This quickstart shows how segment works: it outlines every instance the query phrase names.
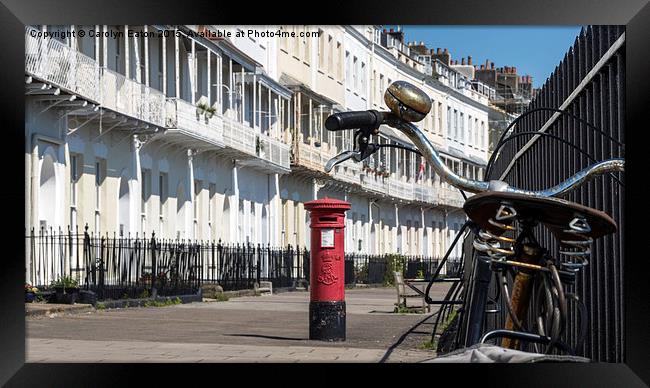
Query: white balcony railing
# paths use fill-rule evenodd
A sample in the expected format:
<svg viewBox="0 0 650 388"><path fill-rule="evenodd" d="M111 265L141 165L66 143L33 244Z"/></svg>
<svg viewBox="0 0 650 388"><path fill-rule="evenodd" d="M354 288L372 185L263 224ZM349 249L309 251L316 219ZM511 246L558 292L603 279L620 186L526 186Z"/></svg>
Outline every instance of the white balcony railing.
<svg viewBox="0 0 650 388"><path fill-rule="evenodd" d="M51 38L45 38L32 36L38 31L27 26L26 31L25 54L25 69L27 74L48 82L69 92L75 93L92 101L99 102L100 97L99 78L99 66L95 60L75 50L58 40Z"/></svg>
<svg viewBox="0 0 650 388"><path fill-rule="evenodd" d="M290 167L290 146L276 139L274 139L266 135L258 135L258 139L257 156L260 158L282 167L289 169Z"/></svg>
<svg viewBox="0 0 650 388"><path fill-rule="evenodd" d="M433 203L437 198L434 191L433 187L430 186L423 183L416 183L414 186L414 200L421 202L428 203Z"/></svg>
<svg viewBox="0 0 650 388"><path fill-rule="evenodd" d="M101 68L101 104L107 108L128 116L163 127L165 126L166 116L165 112L166 98L161 92L132 80L127 78L123 75L106 68Z"/></svg>
<svg viewBox="0 0 650 388"><path fill-rule="evenodd" d="M372 172L370 172L362 175L361 183L363 188L370 190L380 193L384 194L388 194L389 190L388 189L387 178L385 178Z"/></svg>
<svg viewBox="0 0 650 388"><path fill-rule="evenodd" d="M38 31L30 27L26 27L25 68L27 74L52 84L68 92L73 93L117 112L161 127L165 126L165 96L160 92L130 79L120 74L105 68L101 68L96 60L85 55L56 39L39 37L35 36Z"/></svg>
<svg viewBox="0 0 650 388"><path fill-rule="evenodd" d="M414 191L413 184L408 182L402 181L391 176L388 179L388 194L394 197L403 199L408 200L414 200Z"/></svg>
<svg viewBox="0 0 650 388"><path fill-rule="evenodd" d="M305 167L319 171L324 171L324 167L326 163L335 154L324 147L316 147L311 144L304 143L301 139L297 139L294 145L296 152L296 157L295 161L296 163Z"/></svg>
<svg viewBox="0 0 650 388"><path fill-rule="evenodd" d="M183 100L175 98L168 98L166 110L167 119L166 124L171 128L176 128L180 130L189 132L194 135L212 143L216 143L221 145L224 143L223 134L223 127L220 116L214 115L209 119L203 114L198 114L195 106Z"/></svg>
<svg viewBox="0 0 650 388"><path fill-rule="evenodd" d="M243 124L228 117L224 116L223 119L223 133L224 143L229 147L240 151L250 155L256 156L256 134L254 133L252 128L245 126Z"/></svg>

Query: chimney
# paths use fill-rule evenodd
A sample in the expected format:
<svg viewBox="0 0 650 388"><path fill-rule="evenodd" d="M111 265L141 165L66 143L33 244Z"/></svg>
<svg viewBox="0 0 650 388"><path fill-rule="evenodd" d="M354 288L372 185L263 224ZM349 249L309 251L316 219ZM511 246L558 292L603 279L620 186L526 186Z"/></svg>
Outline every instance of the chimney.
<svg viewBox="0 0 650 388"><path fill-rule="evenodd" d="M468 56L468 65L472 65L472 57L470 56Z"/></svg>
<svg viewBox="0 0 650 388"><path fill-rule="evenodd" d="M480 66L480 70L484 70L484 66L486 65L481 64Z"/></svg>
<svg viewBox="0 0 650 388"><path fill-rule="evenodd" d="M494 62L491 62L491 69L494 70L495 66Z"/></svg>
<svg viewBox="0 0 650 388"><path fill-rule="evenodd" d="M391 27L389 32L392 33L394 32L394 29L392 28Z"/></svg>
<svg viewBox="0 0 650 388"><path fill-rule="evenodd" d="M439 48L436 48L436 54L441 54L442 53L441 48L437 47Z"/></svg>
<svg viewBox="0 0 650 388"><path fill-rule="evenodd" d="M464 56L461 60L461 65L465 65L465 59Z"/></svg>
<svg viewBox="0 0 650 388"><path fill-rule="evenodd" d="M515 67L512 68L513 73L517 73L517 68Z"/></svg>
<svg viewBox="0 0 650 388"><path fill-rule="evenodd" d="M443 54L449 54L449 52L447 48L444 48Z"/></svg>

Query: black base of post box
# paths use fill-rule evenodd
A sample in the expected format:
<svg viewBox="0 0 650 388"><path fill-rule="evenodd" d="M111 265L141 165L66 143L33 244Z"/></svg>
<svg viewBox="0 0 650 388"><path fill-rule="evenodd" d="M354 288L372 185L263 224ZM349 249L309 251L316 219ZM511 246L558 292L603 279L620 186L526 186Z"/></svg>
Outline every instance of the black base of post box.
<svg viewBox="0 0 650 388"><path fill-rule="evenodd" d="M332 341L345 341L346 333L346 306L345 301L322 301L324 302L311 301L309 308L309 340Z"/></svg>

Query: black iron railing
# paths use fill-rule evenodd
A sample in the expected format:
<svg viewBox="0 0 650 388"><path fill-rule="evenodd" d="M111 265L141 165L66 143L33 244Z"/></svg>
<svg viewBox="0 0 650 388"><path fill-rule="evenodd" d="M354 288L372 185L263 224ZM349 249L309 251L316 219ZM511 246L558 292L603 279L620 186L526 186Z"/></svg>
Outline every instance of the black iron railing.
<svg viewBox="0 0 650 388"><path fill-rule="evenodd" d="M527 116L514 129L514 134L539 130L546 125L546 132L571 143L567 144L548 136L538 138L527 146L533 137L525 135L515 138L504 146L488 178L505 180L512 185L532 190L537 190L553 186L596 161L624 157L625 71L625 39L623 26L589 26L581 32L573 45L530 105L529 110L544 108L562 109L580 119L564 114L554 119L555 110L539 110ZM568 200L601 210L610 215L618 224L619 232L594 241L589 264L578 277L575 290L589 311L587 337L577 353L598 361L623 362L624 346L623 266L624 260L624 190L622 173L617 175L619 182L609 174L596 178L566 197ZM580 322L578 313L574 310L568 324L569 342L575 344ZM557 240L547 231L540 231L537 237L551 252L557 252ZM488 321L488 329L503 327L506 309L502 308L500 314L491 315Z"/></svg>
<svg viewBox="0 0 650 388"><path fill-rule="evenodd" d="M275 288L296 287L301 282L309 282L310 270L310 252L303 248L289 246L285 247L275 247L250 244L223 244L219 242L196 241L134 236L98 235L86 231L82 232L43 230L31 231L26 240L28 282L40 288L46 288L54 280L62 276L70 276L77 280L81 288L95 292L98 300L128 298L150 295L154 291L159 295L174 295L195 294L204 283L218 283L225 290L251 289L261 281L270 281ZM390 284L393 277L392 270L402 271L407 278L430 278L437 268L439 259L415 256L346 254L345 259L345 284ZM450 274L457 270L457 262L447 262L445 273Z"/></svg>

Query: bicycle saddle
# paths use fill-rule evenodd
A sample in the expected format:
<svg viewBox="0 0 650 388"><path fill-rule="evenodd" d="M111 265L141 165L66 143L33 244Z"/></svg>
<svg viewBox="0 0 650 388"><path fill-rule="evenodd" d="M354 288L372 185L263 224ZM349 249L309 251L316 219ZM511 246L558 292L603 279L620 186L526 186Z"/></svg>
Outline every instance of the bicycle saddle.
<svg viewBox="0 0 650 388"><path fill-rule="evenodd" d="M604 212L569 201L552 197L542 197L513 193L489 191L472 196L465 202L464 209L469 218L481 228L498 235L502 234L504 230L495 226L494 221L510 224L513 218L520 220L525 219L531 219L543 224L560 240L570 240L575 235L575 231L579 231L584 237L598 238L616 232L617 226L614 220ZM499 220L499 214L505 212L507 216L511 210L515 211L514 217L508 217L507 221Z"/></svg>

